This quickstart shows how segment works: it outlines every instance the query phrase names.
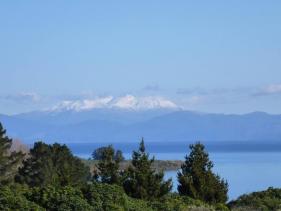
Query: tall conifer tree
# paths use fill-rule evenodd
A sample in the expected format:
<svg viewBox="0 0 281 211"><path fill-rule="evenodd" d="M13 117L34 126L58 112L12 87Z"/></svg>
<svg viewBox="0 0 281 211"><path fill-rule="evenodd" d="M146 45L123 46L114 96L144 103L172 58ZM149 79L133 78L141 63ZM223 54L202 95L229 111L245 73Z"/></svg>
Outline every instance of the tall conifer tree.
<svg viewBox="0 0 281 211"><path fill-rule="evenodd" d="M12 141L7 135L6 137L6 131L3 127L1 123L0 124L0 183L3 184L13 181L14 177L19 166L20 161L23 159L24 154L20 151L19 152L11 151Z"/></svg>
<svg viewBox="0 0 281 211"><path fill-rule="evenodd" d="M227 200L227 196L228 186L227 182L222 179L216 174L212 173L213 162L209 160L209 156L205 149L204 145L198 142L198 143L189 146L191 151L189 155L185 157L185 163L181 167L181 169L178 173L178 180L179 184L178 187L178 191L180 195L186 195L196 199L199 199L209 203L218 203L220 202L225 203Z"/></svg>
<svg viewBox="0 0 281 211"><path fill-rule="evenodd" d="M142 138L138 151L134 151L132 157L132 165L127 169L125 173L124 188L127 194L134 198L147 199L151 199L160 197L166 194L171 190L172 186L171 179L164 181L164 176L163 172L156 172L152 167L153 161L154 163L154 158L150 159L149 154L145 152L144 140Z"/></svg>

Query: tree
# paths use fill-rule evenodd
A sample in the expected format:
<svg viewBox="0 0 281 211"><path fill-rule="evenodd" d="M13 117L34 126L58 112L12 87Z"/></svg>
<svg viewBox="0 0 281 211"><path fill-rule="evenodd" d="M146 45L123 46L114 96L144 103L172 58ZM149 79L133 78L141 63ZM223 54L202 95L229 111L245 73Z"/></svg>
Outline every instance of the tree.
<svg viewBox="0 0 281 211"><path fill-rule="evenodd" d="M3 127L1 123L0 124L0 184L4 184L13 181L15 175L19 166L21 160L23 159L24 155L21 151L17 152L11 150L12 144L12 139L11 139L7 136L6 135L6 131Z"/></svg>
<svg viewBox="0 0 281 211"><path fill-rule="evenodd" d="M125 160L125 159L121 150L117 150L114 157L115 157L115 160L119 160L121 162Z"/></svg>
<svg viewBox="0 0 281 211"><path fill-rule="evenodd" d="M163 172L156 173L158 172L151 168L155 158L149 159L149 154L146 153L145 150L144 140L142 138L138 151L134 151L132 157L132 165L128 167L128 168L125 172L125 177L123 185L124 189L128 195L135 198L146 199L151 199L160 197L164 195L170 191L172 187L171 179L165 181L163 180L164 176Z"/></svg>
<svg viewBox="0 0 281 211"><path fill-rule="evenodd" d="M92 158L95 160L102 160L104 155L104 153L107 149L108 150L109 147L112 147L113 149L112 145L107 146L103 147L102 147L95 149L93 153L92 154ZM121 150L117 150L115 154L114 155L114 159L117 160L117 159L121 161L123 161L126 159L123 156L123 154Z"/></svg>
<svg viewBox="0 0 281 211"><path fill-rule="evenodd" d="M179 184L178 187L178 191L180 195L185 195L191 197L195 199L199 199L209 203L225 203L227 200L228 185L226 181L222 179L216 174L212 173L213 162L209 160L209 156L205 149L204 145L199 142L189 147L191 151L189 155L185 157L185 163L181 166L181 170L177 174Z"/></svg>
<svg viewBox="0 0 281 211"><path fill-rule="evenodd" d="M116 153L112 145L108 145L110 146L100 148L94 151L93 156L94 159L99 158L99 161L97 165L97 169L94 176L97 181L101 181L102 183L115 184L120 184L121 180L121 177L119 169L119 165L123 158L122 153L119 149Z"/></svg>
<svg viewBox="0 0 281 211"><path fill-rule="evenodd" d="M71 186L77 186L81 185L85 183L89 177L89 168L83 164L79 158L73 156L71 152L66 145L61 145L56 143L52 145L48 145L42 142L36 142L33 147L30 151L30 157L23 162L23 166L19 170L18 174L16 177L16 181L20 183L25 183L32 187L37 186L43 187L47 185L52 185L58 187L70 185Z"/></svg>

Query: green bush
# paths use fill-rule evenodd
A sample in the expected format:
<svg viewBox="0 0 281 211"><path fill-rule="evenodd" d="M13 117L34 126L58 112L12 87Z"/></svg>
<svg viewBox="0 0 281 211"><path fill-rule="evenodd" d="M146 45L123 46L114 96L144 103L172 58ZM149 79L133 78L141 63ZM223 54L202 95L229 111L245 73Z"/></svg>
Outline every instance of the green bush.
<svg viewBox="0 0 281 211"><path fill-rule="evenodd" d="M21 186L17 185L13 185L11 186L5 186L0 187L0 210L6 211L25 210L32 210L37 211L46 210L41 207L33 202L28 200L25 196L25 195L29 190Z"/></svg>
<svg viewBox="0 0 281 211"><path fill-rule="evenodd" d="M186 210L188 209L188 205L179 195L175 195L175 194L173 195L168 195L163 197L156 201L152 202L151 201L151 205L154 210L169 211L179 211Z"/></svg>
<svg viewBox="0 0 281 211"><path fill-rule="evenodd" d="M281 189L273 188L268 188L267 190L258 192L254 192L250 194L246 194L241 196L236 200L232 201L228 204L231 209L242 210L248 209L249 210L257 210L266 211L277 210L281 209Z"/></svg>
<svg viewBox="0 0 281 211"><path fill-rule="evenodd" d="M95 210L104 211L118 210L135 211L175 211L198 210L209 210L228 211L228 208L222 204L219 204L215 206L211 206L206 204L199 200L196 200L186 196L181 196L178 194L168 194L158 199L150 201L132 198L126 195L122 187L115 185L104 184L98 183L93 184L89 185L82 190L85 198L88 202Z"/></svg>
<svg viewBox="0 0 281 211"><path fill-rule="evenodd" d="M33 188L31 192L28 193L26 197L31 201L32 201L49 211L59 211L61 210L66 211L79 210L88 211L93 210L93 206L92 208L83 197L83 195L81 191L77 188L70 187L66 187L58 188L50 186L46 186L48 187L40 188Z"/></svg>
<svg viewBox="0 0 281 211"><path fill-rule="evenodd" d="M89 185L82 190L85 198L88 202L94 209L94 210L105 211L116 211L120 210L133 211L152 211L152 209L148 204L146 201L132 198L126 195L122 187L115 185L103 184L99 183L95 183L90 185Z"/></svg>
<svg viewBox="0 0 281 211"><path fill-rule="evenodd" d="M95 184L88 185L82 190L85 198L90 205L96 209L94 210L122 210L121 207L126 207L127 201L127 197L121 187L116 185L103 184L99 183L93 183Z"/></svg>
<svg viewBox="0 0 281 211"><path fill-rule="evenodd" d="M215 205L215 210L218 211L229 211L229 208L225 205L221 203L219 203Z"/></svg>
<svg viewBox="0 0 281 211"><path fill-rule="evenodd" d="M227 211L229 210L226 206L222 204L218 204L214 206L209 205L199 200L196 200L186 196L181 196L177 194L169 194L161 198L156 201L151 202L150 204L153 209L153 210L162 211L174 211L199 210L210 210Z"/></svg>
<svg viewBox="0 0 281 211"><path fill-rule="evenodd" d="M126 195L121 186L97 183L94 183L84 186L81 191L78 187L72 187L68 186L60 188L52 186L48 186L43 188L35 187L37 188L28 188L30 187L20 185L6 186L0 188L0 210L10 211L15 210L30 210L39 211L43 210L58 211L62 210L65 211L114 211L166 211L207 210L214 210L226 211L227 209L222 203L215 206L208 205L199 200L195 200L185 196L181 196L175 193L166 195L163 197L150 201L132 198Z"/></svg>
<svg viewBox="0 0 281 211"><path fill-rule="evenodd" d="M153 211L156 209L152 209L151 205L150 207L147 201L142 200L128 197L127 206L126 204L125 210L128 211Z"/></svg>

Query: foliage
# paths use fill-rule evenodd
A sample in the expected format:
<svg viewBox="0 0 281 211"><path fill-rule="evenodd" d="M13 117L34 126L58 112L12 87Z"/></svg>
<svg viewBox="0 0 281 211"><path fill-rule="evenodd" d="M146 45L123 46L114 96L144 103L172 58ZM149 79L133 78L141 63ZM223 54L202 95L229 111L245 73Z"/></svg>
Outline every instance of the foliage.
<svg viewBox="0 0 281 211"><path fill-rule="evenodd" d="M182 196L177 193L170 193L154 202L153 201L154 205L158 203L158 207L153 206L153 208L158 208L155 210L171 211L176 210L180 211L191 210L208 210L225 211L229 211L228 207L222 203L216 204L211 205L207 203L200 200L191 198L187 196Z"/></svg>
<svg viewBox="0 0 281 211"><path fill-rule="evenodd" d="M71 152L66 145L61 145L56 143L52 145L48 145L42 142L36 142L33 147L30 151L30 157L23 162L23 166L19 170L18 174L16 177L16 181L20 183L25 183L32 187L37 186L44 187L48 185L59 186L65 186L70 185L75 186L85 184L89 176L89 168L85 166L79 158L73 156Z"/></svg>
<svg viewBox="0 0 281 211"><path fill-rule="evenodd" d="M23 210L33 210L35 211L44 210L44 209L35 203L28 200L25 196L25 194L30 190L21 186L15 185L11 185L13 186L2 186L0 189L0 210L6 211Z"/></svg>
<svg viewBox="0 0 281 211"><path fill-rule="evenodd" d="M227 196L228 186L227 182L222 179L217 175L212 172L213 164L209 159L208 153L205 151L204 147L201 143L197 143L194 145L190 145L190 154L186 158L185 163L181 167L181 171L178 172L178 183L179 181L178 190L179 194L189 196L192 198L197 199L210 203L225 203L227 200Z"/></svg>
<svg viewBox="0 0 281 211"><path fill-rule="evenodd" d="M271 187L267 189L268 190L258 192L254 192L250 194L240 196L238 199L230 202L229 205L232 209L240 209L257 210L267 211L272 210L277 210L281 209L281 189L273 188Z"/></svg>
<svg viewBox="0 0 281 211"><path fill-rule="evenodd" d="M175 211L188 210L188 204L184 202L180 196L176 194L170 194L168 195L163 197L158 200L151 202L151 205L154 210L169 211Z"/></svg>
<svg viewBox="0 0 281 211"><path fill-rule="evenodd" d="M169 194L172 187L171 179L164 181L164 174L159 170L167 166L167 161L159 161L155 163L154 158L150 159L142 138L138 151L133 152L131 163L125 162L121 150L115 151L112 145L96 149L93 153L93 157L97 163L96 179L93 183L89 183L90 174L88 166L80 159L74 156L66 145L55 144L49 145L42 142L36 142L27 157L23 160L24 153L12 151L12 140L6 136L6 132L0 124L0 210L88 210L105 211L110 210L147 211L198 210L218 210L225 211L229 209L223 205L227 199L227 183L212 172L213 163L209 159L208 155L204 150L204 146L199 143L190 146L191 152L182 165L178 176L179 184L178 188L179 194ZM228 205L234 207L240 206L257 208L261 210L275 210L280 207L281 190L271 188L264 192L242 196L236 201L232 202ZM120 162L126 163L127 167L121 170ZM16 173L15 181L22 184L8 183L14 179ZM168 163L169 166L176 166L180 163ZM23 159L22 166L18 167ZM214 204L209 205L205 202Z"/></svg>
<svg viewBox="0 0 281 211"><path fill-rule="evenodd" d="M92 211L160 211L178 211L195 210L199 211L206 210L218 210L225 211L228 209L217 209L217 207L208 205L198 200L195 200L185 196L181 196L177 194L168 194L160 198L150 201L132 198L126 195L122 187L115 185L111 185L103 183L95 183L86 185L81 189L78 187L65 186L67 187L57 187L51 186L30 188L27 186L16 185L10 186L5 186L0 189L0 210L34 210L39 211L43 210L58 211L62 210L67 211L81 211L79 210ZM220 205L221 208L226 206Z"/></svg>
<svg viewBox="0 0 281 211"><path fill-rule="evenodd" d="M175 193L170 193L172 194L168 194L163 197L162 197L157 200L150 202L151 207L155 210L164 211L175 211L196 210L208 210L225 211L229 211L229 210L225 205L221 204L217 204L213 206L207 204L199 200L193 199L189 197L185 196L180 196L179 194Z"/></svg>
<svg viewBox="0 0 281 211"><path fill-rule="evenodd" d="M127 196L124 191L120 186L116 185L103 184L99 183L94 183L87 186L83 188L83 193L89 204L96 210L117 210L140 211L180 211L200 209L209 210L215 210L228 211L228 208L221 204L214 206L210 206L199 200L195 200L185 196L181 196L175 193L171 194L167 194L164 196L150 201L132 198Z"/></svg>
<svg viewBox="0 0 281 211"><path fill-rule="evenodd" d="M88 185L82 189L85 198L91 206L95 208L95 210L123 210L121 209L127 206L127 198L128 198L121 187L116 185L103 184L99 183L94 183Z"/></svg>
<svg viewBox="0 0 281 211"><path fill-rule="evenodd" d="M97 169L94 173L94 177L97 181L101 181L103 183L116 184L120 184L121 182L121 177L119 169L120 162L123 160L122 152L120 151L115 152L114 148L110 145L107 147L100 148L93 153L93 158L96 158L98 155L99 161L97 165L96 164Z"/></svg>
<svg viewBox="0 0 281 211"><path fill-rule="evenodd" d="M3 127L1 123L0 124L0 184L5 184L9 182L13 181L14 177L16 173L20 163L24 155L22 152L19 152L11 151L12 143L12 139L6 136L6 131Z"/></svg>
<svg viewBox="0 0 281 211"><path fill-rule="evenodd" d="M152 163L154 162L154 158L149 160L149 155L145 151L144 141L142 140L139 147L139 150L133 152L132 163L125 172L125 177L124 181L123 186L127 194L132 197L142 199L149 199L158 198L168 193L172 189L171 178L167 181L162 180L164 176L163 172L157 173L152 167Z"/></svg>
<svg viewBox="0 0 281 211"><path fill-rule="evenodd" d="M219 203L214 206L216 211L229 211L229 209L226 205L222 203Z"/></svg>
<svg viewBox="0 0 281 211"><path fill-rule="evenodd" d="M32 189L30 193L26 196L29 200L34 202L49 211L56 211L65 210L63 211L79 210L88 211L93 210L93 206L92 208L83 197L82 192L77 188L72 187L68 186L64 187L59 187L47 186L43 188L39 188L37 187Z"/></svg>
<svg viewBox="0 0 281 211"><path fill-rule="evenodd" d="M92 154L92 158L95 160L100 160L104 159L104 152L108 150L109 148L113 148L112 145L108 145L110 146L102 147L95 149L93 153ZM117 160L124 161L125 159L121 150L116 150L116 153L114 153L114 160Z"/></svg>
<svg viewBox="0 0 281 211"><path fill-rule="evenodd" d="M139 199L128 197L127 205L125 210L132 211L155 211L157 210L153 209L147 201ZM158 210L161 211L163 210Z"/></svg>

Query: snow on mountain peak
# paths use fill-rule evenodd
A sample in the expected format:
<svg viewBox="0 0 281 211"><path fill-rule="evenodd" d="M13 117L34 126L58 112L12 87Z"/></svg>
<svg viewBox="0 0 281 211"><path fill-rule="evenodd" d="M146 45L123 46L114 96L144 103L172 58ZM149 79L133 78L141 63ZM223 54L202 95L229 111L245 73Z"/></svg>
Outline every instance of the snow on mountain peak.
<svg viewBox="0 0 281 211"><path fill-rule="evenodd" d="M65 110L72 111L70 110L77 111L82 111L101 108L108 108L108 109L112 108L121 109L138 110L161 109L176 109L181 108L173 102L165 98L156 96L138 97L131 95L124 95L126 96L116 97L109 96L105 97L100 97L92 99L75 100L71 101L72 100L63 101L54 106L50 111L60 111Z"/></svg>
<svg viewBox="0 0 281 211"><path fill-rule="evenodd" d="M85 110L90 110L96 108L103 108L107 106L113 98L112 96L107 96L109 97L105 97L93 99L76 100L72 101L68 100L69 101L63 101L54 106L51 110L55 111L68 110L80 111Z"/></svg>
<svg viewBox="0 0 281 211"><path fill-rule="evenodd" d="M111 106L113 107L127 109L134 109L139 110L154 109L158 108L175 109L179 107L173 102L162 97L149 96L147 97L136 97L131 95L127 95L116 99L116 102Z"/></svg>

